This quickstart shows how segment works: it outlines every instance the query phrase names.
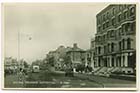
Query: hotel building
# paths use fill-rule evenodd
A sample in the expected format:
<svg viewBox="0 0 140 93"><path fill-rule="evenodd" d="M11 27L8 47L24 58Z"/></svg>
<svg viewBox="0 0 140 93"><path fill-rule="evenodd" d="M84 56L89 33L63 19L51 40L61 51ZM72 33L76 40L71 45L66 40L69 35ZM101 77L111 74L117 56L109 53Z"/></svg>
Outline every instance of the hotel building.
<svg viewBox="0 0 140 93"><path fill-rule="evenodd" d="M95 57L94 68L104 67L109 68L113 67L114 69L117 68L122 70L123 72L128 73L133 73L136 63L136 58L135 60L136 52L136 5L134 4L113 4L115 5L110 5L97 14L96 18L97 26L97 32L95 36Z"/></svg>

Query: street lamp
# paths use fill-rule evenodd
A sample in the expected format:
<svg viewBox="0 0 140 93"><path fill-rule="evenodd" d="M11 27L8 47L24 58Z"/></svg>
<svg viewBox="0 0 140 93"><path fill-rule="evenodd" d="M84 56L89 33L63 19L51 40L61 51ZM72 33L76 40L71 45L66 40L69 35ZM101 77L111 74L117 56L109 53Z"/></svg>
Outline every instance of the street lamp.
<svg viewBox="0 0 140 93"><path fill-rule="evenodd" d="M20 36L20 30L18 30L18 56L19 68L24 68L23 65L24 67L24 62L21 62L20 64L20 56L21 58L20 54L21 50L20 52L21 44L21 36L20 38L21 34ZM32 37L28 34L27 36L28 40L32 40Z"/></svg>
<svg viewBox="0 0 140 93"><path fill-rule="evenodd" d="M18 58L19 66L20 66L20 30L18 30ZM19 68L20 68L20 67L19 67Z"/></svg>

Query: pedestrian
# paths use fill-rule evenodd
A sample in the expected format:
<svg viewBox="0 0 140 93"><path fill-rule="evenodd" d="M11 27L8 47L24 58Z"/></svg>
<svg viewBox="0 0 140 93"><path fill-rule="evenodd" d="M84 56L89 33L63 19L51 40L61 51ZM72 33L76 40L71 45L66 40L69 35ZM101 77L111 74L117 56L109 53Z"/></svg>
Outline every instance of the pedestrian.
<svg viewBox="0 0 140 93"><path fill-rule="evenodd" d="M18 78L20 82L22 79L22 68L19 69Z"/></svg>
<svg viewBox="0 0 140 93"><path fill-rule="evenodd" d="M25 74L22 68L19 69L19 74L18 75L19 81L24 81L25 79Z"/></svg>

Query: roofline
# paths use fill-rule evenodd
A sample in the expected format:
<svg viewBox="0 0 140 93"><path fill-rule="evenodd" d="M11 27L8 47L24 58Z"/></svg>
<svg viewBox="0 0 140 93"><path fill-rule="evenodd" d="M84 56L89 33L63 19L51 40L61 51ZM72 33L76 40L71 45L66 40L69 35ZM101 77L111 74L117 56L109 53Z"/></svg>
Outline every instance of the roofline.
<svg viewBox="0 0 140 93"><path fill-rule="evenodd" d="M96 17L103 13L111 7L117 4L111 4L101 10L96 16Z"/></svg>
<svg viewBox="0 0 140 93"><path fill-rule="evenodd" d="M69 52L87 52L83 50L79 51L69 50L71 51L66 51Z"/></svg>

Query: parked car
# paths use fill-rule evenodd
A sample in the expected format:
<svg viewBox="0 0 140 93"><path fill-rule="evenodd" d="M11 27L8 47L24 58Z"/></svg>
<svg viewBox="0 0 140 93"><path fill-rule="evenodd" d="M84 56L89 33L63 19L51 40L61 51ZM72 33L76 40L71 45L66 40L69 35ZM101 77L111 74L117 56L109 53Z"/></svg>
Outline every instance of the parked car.
<svg viewBox="0 0 140 93"><path fill-rule="evenodd" d="M39 72L40 70L39 66L38 65L34 65L32 68L32 72Z"/></svg>

